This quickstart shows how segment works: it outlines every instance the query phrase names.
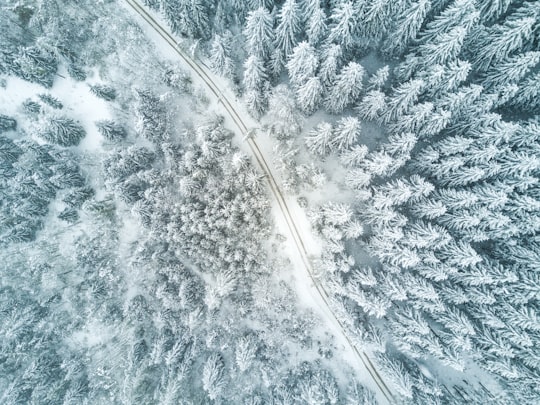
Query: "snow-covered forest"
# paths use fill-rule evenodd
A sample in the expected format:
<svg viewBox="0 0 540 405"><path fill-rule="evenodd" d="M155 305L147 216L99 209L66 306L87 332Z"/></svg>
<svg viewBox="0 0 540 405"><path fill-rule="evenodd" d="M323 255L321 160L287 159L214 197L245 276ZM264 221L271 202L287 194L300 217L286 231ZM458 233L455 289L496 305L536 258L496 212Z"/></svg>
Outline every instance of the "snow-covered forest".
<svg viewBox="0 0 540 405"><path fill-rule="evenodd" d="M540 400L540 0L131 0L0 0L0 404L486 404L535 404Z"/></svg>

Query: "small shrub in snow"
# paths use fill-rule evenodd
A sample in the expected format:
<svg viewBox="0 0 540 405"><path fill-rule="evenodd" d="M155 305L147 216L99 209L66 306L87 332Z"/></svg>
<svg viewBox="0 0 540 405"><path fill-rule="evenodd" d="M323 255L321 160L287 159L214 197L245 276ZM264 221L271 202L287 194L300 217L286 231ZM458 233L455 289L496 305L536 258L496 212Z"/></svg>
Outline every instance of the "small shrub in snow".
<svg viewBox="0 0 540 405"><path fill-rule="evenodd" d="M104 138L109 141L120 141L126 138L127 132L125 128L118 124L112 121L108 120L102 120L95 123L99 131Z"/></svg>
<svg viewBox="0 0 540 405"><path fill-rule="evenodd" d="M90 85L90 90L94 95L107 101L111 101L115 100L117 94L115 89L111 86L105 85L95 84L97 85Z"/></svg>

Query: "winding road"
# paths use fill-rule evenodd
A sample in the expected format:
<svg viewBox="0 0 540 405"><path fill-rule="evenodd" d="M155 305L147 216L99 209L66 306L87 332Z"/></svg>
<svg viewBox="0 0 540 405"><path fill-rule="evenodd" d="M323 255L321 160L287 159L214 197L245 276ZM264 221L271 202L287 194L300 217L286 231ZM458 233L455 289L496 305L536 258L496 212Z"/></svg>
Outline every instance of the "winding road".
<svg viewBox="0 0 540 405"><path fill-rule="evenodd" d="M126 0L127 4L151 26L161 38L163 38L174 51L205 84L210 91L222 104L241 133L247 141L250 150L259 168L265 175L273 196L286 223L290 236L294 242L305 269L315 288L326 308L321 308L329 321L339 330L355 355L374 381L382 396L390 403L395 403L396 399L368 356L364 351L356 346L349 337L343 324L334 314L330 308L329 301L329 295L323 286L319 284L314 274L313 270L304 241L288 205L256 140L252 137L248 127L242 119L234 105L225 95L207 70L180 48L173 37L141 4L134 0Z"/></svg>

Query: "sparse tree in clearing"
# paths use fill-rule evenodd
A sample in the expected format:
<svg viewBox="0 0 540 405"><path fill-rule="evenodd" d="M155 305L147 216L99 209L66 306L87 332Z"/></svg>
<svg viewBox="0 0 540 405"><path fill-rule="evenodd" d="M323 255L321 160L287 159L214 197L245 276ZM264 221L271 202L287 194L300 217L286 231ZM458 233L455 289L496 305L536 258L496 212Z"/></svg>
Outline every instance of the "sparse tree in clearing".
<svg viewBox="0 0 540 405"><path fill-rule="evenodd" d="M355 145L351 148L341 151L340 160L345 166L350 167L354 167L359 165L367 155L369 151L368 150L367 146L363 145Z"/></svg>
<svg viewBox="0 0 540 405"><path fill-rule="evenodd" d="M1 114L0 115L0 134L4 132L15 130L17 126L17 122L14 118Z"/></svg>
<svg viewBox="0 0 540 405"><path fill-rule="evenodd" d="M272 16L266 8L261 7L249 13L245 24L244 35L247 41L247 49L249 54L258 56L264 60L264 59L268 58L272 50L272 44L274 39L273 22Z"/></svg>
<svg viewBox="0 0 540 405"><path fill-rule="evenodd" d="M278 24L276 28L276 38L275 36L276 47L281 49L286 57L290 55L298 40L298 37L300 33L301 12L296 0L285 0L285 1L280 10L278 16Z"/></svg>
<svg viewBox="0 0 540 405"><path fill-rule="evenodd" d="M333 128L332 124L326 122L322 122L317 125L317 127L308 134L305 139L306 144L311 153L317 154L323 156L330 152L331 148L330 144L332 140L333 134Z"/></svg>
<svg viewBox="0 0 540 405"><path fill-rule="evenodd" d="M368 80L367 89L370 90L381 90L385 86L390 74L389 66L385 65L377 70Z"/></svg>
<svg viewBox="0 0 540 405"><path fill-rule="evenodd" d="M335 79L333 87L331 88L325 101L325 105L328 110L333 113L341 113L345 107L355 102L361 94L365 72L364 68L359 64L355 62L349 62Z"/></svg>
<svg viewBox="0 0 540 405"><path fill-rule="evenodd" d="M298 103L301 109L308 115L314 112L319 106L322 99L322 95L324 90L322 83L318 77L312 77L307 79L305 83L299 87L296 93Z"/></svg>
<svg viewBox="0 0 540 405"><path fill-rule="evenodd" d="M90 89L91 92L98 97L103 99L107 101L114 101L117 95L116 90L112 87L108 85L98 84L94 84L96 85L89 85Z"/></svg>
<svg viewBox="0 0 540 405"><path fill-rule="evenodd" d="M115 142L120 141L126 138L127 134L126 129L122 126L112 121L108 120L102 120L95 123L98 130L105 139L109 141Z"/></svg>
<svg viewBox="0 0 540 405"><path fill-rule="evenodd" d="M38 131L39 136L49 142L65 147L78 145L82 139L86 136L86 132L83 127L72 119L65 117L52 117L44 124L43 128Z"/></svg>
<svg viewBox="0 0 540 405"><path fill-rule="evenodd" d="M294 48L287 64L290 79L294 86L302 86L306 82L308 78L313 77L318 67L318 59L315 48L307 42L303 41Z"/></svg>

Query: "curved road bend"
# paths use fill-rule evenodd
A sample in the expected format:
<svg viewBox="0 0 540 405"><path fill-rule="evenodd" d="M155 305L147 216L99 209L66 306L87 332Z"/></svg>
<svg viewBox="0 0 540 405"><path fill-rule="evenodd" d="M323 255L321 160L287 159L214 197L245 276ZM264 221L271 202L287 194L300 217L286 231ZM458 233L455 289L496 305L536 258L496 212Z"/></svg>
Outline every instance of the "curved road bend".
<svg viewBox="0 0 540 405"><path fill-rule="evenodd" d="M182 50L169 32L161 26L145 8L135 0L126 0L130 7L147 22L168 44L189 67L198 76L203 80L211 92L223 105L239 130L246 139L253 156L259 167L266 175L272 193L277 202L308 275L325 305L325 312L332 323L338 326L343 336L366 369L384 397L390 403L396 402L395 397L374 366L371 360L362 349L358 349L347 335L343 324L330 309L329 296L324 287L319 284L313 275L313 271L304 242L283 195L257 143L249 134L249 129L229 100L215 83L205 69Z"/></svg>

